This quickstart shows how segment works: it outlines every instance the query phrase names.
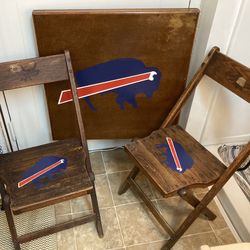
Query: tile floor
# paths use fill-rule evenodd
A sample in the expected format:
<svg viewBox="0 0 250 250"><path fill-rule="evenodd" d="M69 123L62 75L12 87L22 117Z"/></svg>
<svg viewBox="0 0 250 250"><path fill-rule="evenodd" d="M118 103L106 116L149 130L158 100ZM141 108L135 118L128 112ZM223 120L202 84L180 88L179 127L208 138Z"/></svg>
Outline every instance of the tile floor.
<svg viewBox="0 0 250 250"><path fill-rule="evenodd" d="M126 177L133 164L121 148L117 150L91 153L91 160L93 169L96 175L96 186L102 220L104 231L104 239L99 239L93 222L64 231L53 235L55 242L52 239L46 243L52 246L47 245L40 249L75 250L93 250L114 249L118 250L122 249L131 250L158 250L165 243L168 236L144 206L140 199L129 190L120 197L117 193L121 181ZM215 221L211 222L201 217L195 222L173 248L175 250L191 250L200 249L201 245L207 244L211 246L216 245L234 243L236 241L220 213L214 201L209 206L218 216ZM173 197L166 200L162 198L143 176L139 176L136 180L165 217L171 225L175 228L182 222L186 215L192 208L178 197ZM60 222L86 214L91 208L89 197L87 198L80 198L62 203L52 208L55 212L55 221ZM194 190L198 197L202 197L204 193L203 188ZM39 249L25 247L24 249Z"/></svg>
<svg viewBox="0 0 250 250"><path fill-rule="evenodd" d="M152 249L156 250L161 248L168 236L147 210L138 198L129 190L120 197L117 193L118 189L121 182L126 176L133 165L122 149L111 151L91 153L91 160L93 169L96 175L96 187L105 235L103 239L98 238L94 224L90 223L79 227L62 232L57 234L58 249L62 250L66 249L83 250L106 249L148 250ZM194 223L173 249L177 250L188 249L198 249L203 244L216 245L232 243L236 241L220 213L214 201L209 207L218 215L216 220L211 222L201 217ZM171 225L175 228L182 222L185 216L192 208L178 197L174 197L164 200L142 175L136 179L142 188L155 203ZM68 202L56 206L56 217L57 221L62 221L71 217L75 217L82 214L91 208L88 200L79 197L78 199ZM199 198L205 193L203 189L194 190Z"/></svg>

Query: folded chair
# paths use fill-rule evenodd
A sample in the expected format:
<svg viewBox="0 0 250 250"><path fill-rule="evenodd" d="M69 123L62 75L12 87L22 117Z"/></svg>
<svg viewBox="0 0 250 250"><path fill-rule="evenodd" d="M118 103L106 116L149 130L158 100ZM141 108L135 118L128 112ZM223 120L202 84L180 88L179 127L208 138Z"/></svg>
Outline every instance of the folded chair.
<svg viewBox="0 0 250 250"><path fill-rule="evenodd" d="M193 78L163 123L160 129L151 133L148 137L141 139L137 139L124 147L128 155L135 161L135 166L121 185L118 192L120 194L124 193L129 187L136 192L150 210L160 224L171 237L161 249L171 249L174 245L202 212L209 220L213 220L217 217L207 207L208 205L238 168L246 159L250 153L250 141L231 165L227 168L214 156L208 151L196 140L178 125L172 125L176 120L183 105L193 91L197 86L204 75L208 76L248 102L250 102L250 69L233 60L219 52L219 48L214 47L210 52ZM170 226L159 211L142 190L135 180L136 177L140 171L145 175L154 186L164 197L168 197L176 193L195 208L192 211L176 231ZM211 185L213 186L200 201L192 193L190 188L197 187L207 187Z"/></svg>
<svg viewBox="0 0 250 250"><path fill-rule="evenodd" d="M10 230L15 249L20 249L20 244L33 240L37 238L92 221L95 221L97 230L99 237L103 237L103 232L96 194L94 180L94 175L91 168L90 160L84 130L83 122L76 90L76 86L69 52L65 50L64 54L4 63L0 63L0 91L8 90L42 84L47 84L65 80L69 82L72 94L73 102L68 104L75 111L78 124L79 134L79 138L56 141L43 145L18 151L0 155L0 187L2 202L7 218L8 225ZM19 236L18 237L13 218L13 214L18 214L51 205L71 199L79 197L90 193L93 211L88 215L44 229Z"/></svg>

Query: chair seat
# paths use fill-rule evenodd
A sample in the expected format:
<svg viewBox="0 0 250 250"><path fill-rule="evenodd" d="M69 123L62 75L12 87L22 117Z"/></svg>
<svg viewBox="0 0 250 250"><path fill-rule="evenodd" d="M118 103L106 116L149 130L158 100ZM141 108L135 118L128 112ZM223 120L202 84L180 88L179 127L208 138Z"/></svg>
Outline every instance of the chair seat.
<svg viewBox="0 0 250 250"><path fill-rule="evenodd" d="M201 145L191 136L179 126L173 126L166 128L157 130L147 137L137 140L132 143L126 145L125 149L136 162L141 171L143 172L161 193L162 195L166 197L185 187L206 187L216 182L216 181L222 174L226 168L219 160ZM187 169L182 173L179 172L172 169L168 165L165 152L166 148L159 146L160 145L166 144L166 137L170 137L175 143L179 143L186 152L188 156L192 158L193 163L191 168Z"/></svg>
<svg viewBox="0 0 250 250"><path fill-rule="evenodd" d="M12 153L8 153L0 156L1 161L0 169L3 174L7 187L7 192L9 189L11 196L11 207L14 214L16 214L50 205L65 200L75 198L90 192L93 188L93 187L85 167L85 161L83 157L83 150L79 140L71 139L52 143L19 151ZM19 188L17 183L24 179L23 174L45 157L56 157L57 160L61 158L65 159L66 168L59 171L53 171L57 168L60 168L60 160L58 166L50 170L52 175L44 173L40 178L38 184L40 185L35 185L34 181L27 184Z"/></svg>

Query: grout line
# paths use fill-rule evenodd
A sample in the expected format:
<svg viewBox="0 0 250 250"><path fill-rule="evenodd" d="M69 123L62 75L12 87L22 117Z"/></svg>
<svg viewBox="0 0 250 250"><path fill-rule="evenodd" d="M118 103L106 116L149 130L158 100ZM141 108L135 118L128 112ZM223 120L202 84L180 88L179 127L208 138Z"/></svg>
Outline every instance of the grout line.
<svg viewBox="0 0 250 250"><path fill-rule="evenodd" d="M166 242L166 240L160 239L162 240L149 241L151 242L138 243L130 245L125 246L127 247L138 246L151 244L154 243L162 242Z"/></svg>
<svg viewBox="0 0 250 250"><path fill-rule="evenodd" d="M121 170L110 172L105 173L107 174L113 174L117 173L130 172L132 169L133 168L126 170Z"/></svg>
<svg viewBox="0 0 250 250"><path fill-rule="evenodd" d="M215 236L218 241L219 244L222 245L223 245L223 243L219 237L218 236L215 230L210 223L212 222L208 221L209 224ZM229 227L225 227L217 230L219 230L219 231L227 229L229 229Z"/></svg>
<svg viewBox="0 0 250 250"><path fill-rule="evenodd" d="M228 226L218 229L214 229L214 231L221 231L229 229L231 231L229 227Z"/></svg>
<svg viewBox="0 0 250 250"><path fill-rule="evenodd" d="M212 230L204 232L190 234L182 236L181 238L185 238L193 236L201 235L206 234L213 232Z"/></svg>
<svg viewBox="0 0 250 250"><path fill-rule="evenodd" d="M144 245L147 245L153 243L164 242L167 240L164 240L160 239L162 240L158 240L147 242L135 244L125 246L127 247L136 246ZM185 235L180 238L184 238L200 235L207 234L212 232L214 231L206 231L208 232L203 232L191 234Z"/></svg>
<svg viewBox="0 0 250 250"><path fill-rule="evenodd" d="M114 248L110 248L107 250L117 250L124 249L125 250L127 248L125 247L120 248L122 247L116 247ZM92 250L92 249L91 248L91 250Z"/></svg>
<svg viewBox="0 0 250 250"><path fill-rule="evenodd" d="M103 153L101 151L101 154L103 162L106 175L107 179L110 192L112 200L114 207L113 205L115 212L115 214L117 219L118 225L120 232L122 241L122 245L124 245L121 247L125 247L124 237L123 236L120 223L119 218L117 212L117 210L115 204L113 195L109 179L106 169L106 164L103 157Z"/></svg>
<svg viewBox="0 0 250 250"><path fill-rule="evenodd" d="M76 234L76 229L77 228L73 227L74 242L74 249L77 250ZM73 219L73 212L72 205L71 201L73 200L70 200L70 215L72 215L72 218L70 219Z"/></svg>
<svg viewBox="0 0 250 250"><path fill-rule="evenodd" d="M222 244L222 243L219 238L218 238L216 233L215 232L215 231L212 226L209 220L208 219L208 223L213 232L215 236L215 237L220 245Z"/></svg>
<svg viewBox="0 0 250 250"><path fill-rule="evenodd" d="M107 174L104 173L100 173L102 174L93 174L96 176L105 176Z"/></svg>
<svg viewBox="0 0 250 250"><path fill-rule="evenodd" d="M126 170L111 171L110 173L109 171L105 173L101 173L97 174L95 172L95 176L105 175L110 174L122 173L126 172L126 173L131 171L132 169L133 168Z"/></svg>
<svg viewBox="0 0 250 250"><path fill-rule="evenodd" d="M159 199L157 198L157 194L156 193L153 189L153 187L148 179L147 178L147 182L149 186L152 193L152 195L157 199L151 199L152 203L153 202L155 201L157 206L157 208L161 215L163 216L162 211L162 210L159 205L158 200L165 198L163 197Z"/></svg>
<svg viewBox="0 0 250 250"><path fill-rule="evenodd" d="M140 200L136 200L138 201L124 203L122 204L115 205L115 203L113 206L109 206L99 207L101 209L99 210L104 209L108 209L116 207L120 207L128 205L138 204L140 204L138 203L143 204L144 202ZM75 212L62 214L60 215L56 215L59 216L72 215L82 213L82 212L91 211L91 209L86 209L86 210ZM163 201L167 198L162 197L164 198L159 198L151 199L152 202ZM173 198L179 198L177 197L170 197ZM112 195L112 192L111 193Z"/></svg>
<svg viewBox="0 0 250 250"><path fill-rule="evenodd" d="M219 238L215 232L214 233L215 237L220 245L223 245L223 243L220 238Z"/></svg>
<svg viewBox="0 0 250 250"><path fill-rule="evenodd" d="M56 206L55 205L57 204L53 205L54 209L54 212L55 224L57 224L57 219L56 210ZM58 240L57 233L55 233L56 243L56 249L59 250L58 245Z"/></svg>
<svg viewBox="0 0 250 250"><path fill-rule="evenodd" d="M99 207L101 209L99 210L104 209L108 209L116 207L121 207L123 206L136 204L140 203L140 204L144 203L144 202L140 200L136 200L138 201L129 202L121 204L119 204L115 205L115 204L112 206L107 206ZM60 215L56 215L59 216L72 215L77 214L88 211L91 211L91 209L86 209L86 210L75 212L62 214ZM161 201L164 201L168 199L169 198L160 197L162 198L149 199L153 202L159 203L157 202ZM180 197L176 196L171 196L173 197L168 197L171 198L177 199ZM225 228L227 228L226 226ZM108 177L107 178L108 180ZM111 193L112 195L112 192Z"/></svg>
<svg viewBox="0 0 250 250"><path fill-rule="evenodd" d="M216 229L213 228L212 224L213 222L209 220L208 219L208 223L212 230L215 236L218 241L218 242L221 246L223 244L222 240L218 237L217 233L216 233ZM215 206L217 207L218 211L219 214L222 215L220 211L219 212L219 208L215 201L215 199L213 199L213 202L215 202ZM219 229L217 229L218 230L220 231L221 230L229 229L231 231L229 227L228 228L228 224L227 226ZM204 194L203 195L207 193L206 191L206 193L201 193L201 195ZM218 219L218 215L216 215L217 217ZM224 217L223 220L225 221Z"/></svg>
<svg viewBox="0 0 250 250"><path fill-rule="evenodd" d="M131 202L123 204L115 205L111 206L99 207L100 210L111 209L111 208L120 207L128 205L131 205L139 203L144 203L141 201L137 201L135 202ZM84 210L72 213L68 213L57 215L58 217L63 216L74 215L79 214L83 212L90 212L91 210L92 209L87 209L85 210Z"/></svg>

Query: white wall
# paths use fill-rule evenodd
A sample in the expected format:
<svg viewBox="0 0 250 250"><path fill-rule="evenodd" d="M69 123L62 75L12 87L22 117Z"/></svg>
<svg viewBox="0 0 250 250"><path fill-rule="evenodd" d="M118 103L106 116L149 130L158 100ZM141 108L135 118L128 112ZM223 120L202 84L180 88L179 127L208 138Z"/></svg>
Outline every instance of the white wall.
<svg viewBox="0 0 250 250"><path fill-rule="evenodd" d="M203 59L207 49L207 45L210 34L210 32L213 22L216 11L218 0L211 0L209 1L201 1L200 6L200 17L198 22L196 35L195 38L190 67L189 69L188 80L187 84L191 79L200 65ZM186 125L188 118L192 102L192 100L193 94L186 103L183 109L182 110L179 122L184 127L186 127Z"/></svg>
<svg viewBox="0 0 250 250"><path fill-rule="evenodd" d="M197 68L201 62L201 58L198 58L198 56L204 57L214 45L219 46L222 53L228 53L230 41L231 41L233 32L239 15L239 11L241 6L242 1L228 0L219 0L215 10L215 14L209 36L207 40L206 48L203 52L204 54L202 55L202 51L198 54L197 59L198 63ZM217 85L213 84L209 79L205 78L199 86L196 92L195 98L193 101L193 103L186 128L196 139L200 141L203 135L205 128L207 124L208 114L216 95ZM203 43L202 36L200 39L201 43Z"/></svg>
<svg viewBox="0 0 250 250"><path fill-rule="evenodd" d="M226 143L243 143L250 140L250 127L249 123L250 117L250 105L219 85L209 78L205 76L195 94L188 120L186 129L198 140L212 152L216 154L218 145ZM250 25L250 0L242 0L238 1L230 0L219 0L216 10L206 49L207 52L212 46L216 45L220 47L222 52L230 56L249 67L250 67L250 52L249 48L250 40L250 33L248 32ZM249 214L250 208L250 204L246 197L245 197L233 178L232 177L220 193L218 197L240 237L243 241L250 241L250 219Z"/></svg>
<svg viewBox="0 0 250 250"><path fill-rule="evenodd" d="M188 7L200 7L200 0L145 0L141 1L127 0L120 1L112 0L59 0L1 0L0 5L0 62L38 56L32 22L32 10L37 9L60 9L111 8L160 8L167 7L171 8ZM32 87L25 90L14 90L6 92L6 97L11 116L13 129L20 149L48 142L50 139L50 131L43 87ZM96 143L92 141L90 144L90 148L107 147L112 146L114 143L109 141ZM4 106L4 101L0 97L0 102ZM34 135L30 136L32 131L37 131ZM13 145L15 145L15 141L12 141Z"/></svg>

